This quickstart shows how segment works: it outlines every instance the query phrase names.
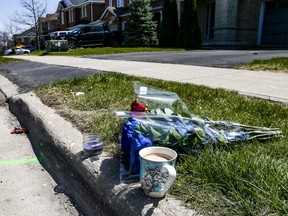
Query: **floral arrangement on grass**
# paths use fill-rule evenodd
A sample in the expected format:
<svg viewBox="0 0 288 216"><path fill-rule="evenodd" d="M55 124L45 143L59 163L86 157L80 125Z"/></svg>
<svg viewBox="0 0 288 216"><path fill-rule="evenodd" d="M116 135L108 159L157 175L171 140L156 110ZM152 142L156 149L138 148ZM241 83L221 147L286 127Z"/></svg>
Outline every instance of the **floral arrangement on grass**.
<svg viewBox="0 0 288 216"><path fill-rule="evenodd" d="M208 145L218 146L229 145L241 142L246 142L254 140L262 141L282 136L282 132L277 128L271 128L251 126L236 123L227 121L214 121L206 117L198 116L191 113L185 104L176 93L166 91L137 82L133 84L135 92L138 96L138 99L132 102L131 111L124 111L122 117L129 117L123 128L121 143L122 151L130 156L130 169L134 170L133 173L137 173L139 165L137 155L140 149L148 146L155 145L168 147L173 149L180 153L190 154L200 150Z"/></svg>

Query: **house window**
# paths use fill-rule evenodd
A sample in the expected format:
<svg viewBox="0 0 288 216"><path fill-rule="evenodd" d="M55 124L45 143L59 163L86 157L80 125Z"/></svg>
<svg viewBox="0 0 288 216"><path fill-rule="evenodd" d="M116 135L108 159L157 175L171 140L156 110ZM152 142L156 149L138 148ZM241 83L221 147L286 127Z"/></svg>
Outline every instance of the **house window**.
<svg viewBox="0 0 288 216"><path fill-rule="evenodd" d="M82 6L82 18L87 17L87 6L85 5L86 6Z"/></svg>
<svg viewBox="0 0 288 216"><path fill-rule="evenodd" d="M109 30L112 31L117 31L118 29L118 25L116 24L113 24L109 25Z"/></svg>
<svg viewBox="0 0 288 216"><path fill-rule="evenodd" d="M50 29L50 23L48 21L47 28L49 31Z"/></svg>
<svg viewBox="0 0 288 216"><path fill-rule="evenodd" d="M64 12L62 10L61 15L61 24L64 25L65 23L64 16Z"/></svg>
<svg viewBox="0 0 288 216"><path fill-rule="evenodd" d="M123 32L126 28L126 21L122 22L122 30Z"/></svg>
<svg viewBox="0 0 288 216"><path fill-rule="evenodd" d="M124 7L124 0L117 0L117 7Z"/></svg>
<svg viewBox="0 0 288 216"><path fill-rule="evenodd" d="M74 21L74 17L73 10L69 10L69 21L70 23Z"/></svg>

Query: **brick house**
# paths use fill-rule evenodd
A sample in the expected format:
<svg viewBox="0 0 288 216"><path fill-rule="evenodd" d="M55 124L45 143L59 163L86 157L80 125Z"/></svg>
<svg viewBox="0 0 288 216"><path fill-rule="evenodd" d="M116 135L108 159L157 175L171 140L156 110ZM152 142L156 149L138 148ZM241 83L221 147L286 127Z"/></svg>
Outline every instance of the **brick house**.
<svg viewBox="0 0 288 216"><path fill-rule="evenodd" d="M31 28L19 34L17 34L13 35L13 38L15 42L16 47L17 46L24 46L33 44L34 41L36 36L35 32L35 28Z"/></svg>
<svg viewBox="0 0 288 216"><path fill-rule="evenodd" d="M197 7L198 19L202 34L203 46L244 46L248 47L259 46L288 46L288 0L200 0ZM60 0L57 8L59 26L59 30L66 30L69 28L82 23L100 23L107 24L112 31L120 31L124 30L127 17L127 8L131 0ZM163 0L151 0L151 4L154 15L154 19L161 23L162 13ZM180 15L183 10L184 0L177 0L179 20L180 22Z"/></svg>
<svg viewBox="0 0 288 216"><path fill-rule="evenodd" d="M257 46L288 46L288 0L207 0L203 0L198 2L198 20L202 32L203 42L203 46L246 46L250 47ZM180 12L183 8L184 1L178 0L178 8Z"/></svg>
<svg viewBox="0 0 288 216"><path fill-rule="evenodd" d="M40 27L40 35L45 35L53 31L55 31L59 30L59 14L55 13L56 14L48 14L44 17L40 17L39 19Z"/></svg>
<svg viewBox="0 0 288 216"><path fill-rule="evenodd" d="M112 31L120 31L125 29L125 20L127 16L127 12L129 3L129 0L106 0L105 3L105 10L102 14L100 18L96 21L93 23L102 23L105 25L109 26L109 29Z"/></svg>
<svg viewBox="0 0 288 216"><path fill-rule="evenodd" d="M288 0L200 0L197 9L198 15L198 19L202 34L203 46L240 46L244 47L263 46L288 46ZM103 0L102 8L103 12L100 16L90 19L90 22L107 24L112 31L120 31L124 30L127 17L127 9L131 0ZM152 0L151 4L154 15L154 20L161 23L163 0ZM184 4L184 0L177 0L179 21ZM92 2L80 0L77 7L84 5ZM66 6L66 11L70 9L73 6ZM61 2L67 2L62 0ZM100 10L98 5L98 11Z"/></svg>
<svg viewBox="0 0 288 216"><path fill-rule="evenodd" d="M111 31L122 31L126 28L125 27L127 16L128 7L131 0L106 0L105 4L105 8L106 8L100 19L95 22L96 23L102 23L108 26ZM152 0L151 2L151 6L153 14L154 14L153 19L159 23L157 24L160 24L162 15L162 9L164 0Z"/></svg>
<svg viewBox="0 0 288 216"><path fill-rule="evenodd" d="M80 24L84 24L94 22L100 18L103 13L105 9L105 0L61 0L58 4L57 12L59 15L59 29L62 30L66 30L72 27Z"/></svg>

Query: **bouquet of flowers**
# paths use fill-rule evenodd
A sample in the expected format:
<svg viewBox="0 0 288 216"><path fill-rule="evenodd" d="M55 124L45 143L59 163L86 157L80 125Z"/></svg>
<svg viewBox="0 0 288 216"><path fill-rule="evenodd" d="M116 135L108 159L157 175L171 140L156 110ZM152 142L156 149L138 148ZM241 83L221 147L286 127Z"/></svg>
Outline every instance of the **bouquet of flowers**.
<svg viewBox="0 0 288 216"><path fill-rule="evenodd" d="M121 143L122 151L130 157L130 168L133 173L137 173L139 165L137 155L140 149L148 146L155 145L170 147L179 152L189 154L199 150L205 146L209 145L213 145L217 146L231 144L239 142L246 142L250 140L265 140L273 138L280 137L282 133L278 128L272 128L249 126L227 121L214 121L206 117L198 116L191 113L185 104L176 93L165 91L137 82L133 84L135 91L139 98L131 104L131 111L128 111L116 112L119 116L128 118L123 128Z"/></svg>

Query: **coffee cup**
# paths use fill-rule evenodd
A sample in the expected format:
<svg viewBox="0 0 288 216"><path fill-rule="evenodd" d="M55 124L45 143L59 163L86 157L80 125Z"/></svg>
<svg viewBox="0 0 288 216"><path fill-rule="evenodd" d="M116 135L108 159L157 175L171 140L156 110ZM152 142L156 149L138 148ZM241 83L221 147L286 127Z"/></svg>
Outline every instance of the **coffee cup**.
<svg viewBox="0 0 288 216"><path fill-rule="evenodd" d="M151 197L156 198L160 198L165 196L167 192L171 187L176 177L175 162L176 162L177 154L175 151L169 148L157 146L152 146L144 148L139 151L140 161L140 180L141 186L145 194Z"/></svg>

